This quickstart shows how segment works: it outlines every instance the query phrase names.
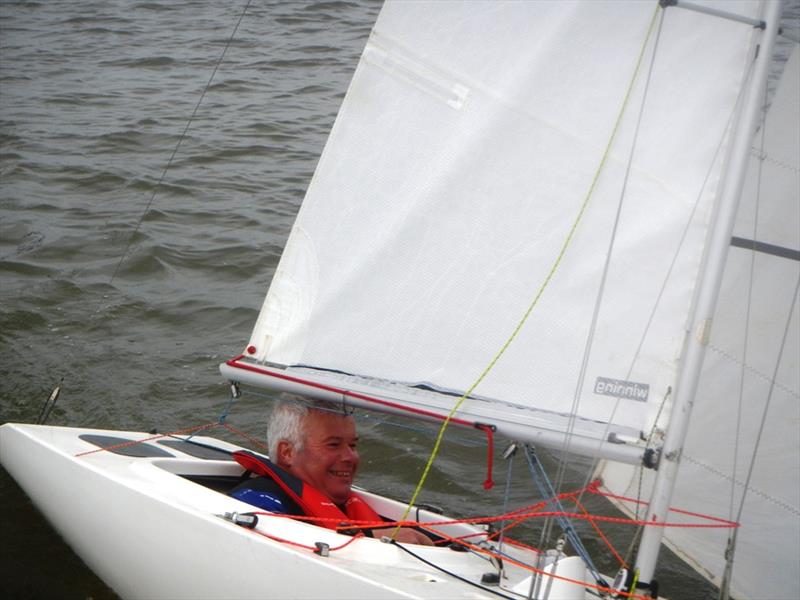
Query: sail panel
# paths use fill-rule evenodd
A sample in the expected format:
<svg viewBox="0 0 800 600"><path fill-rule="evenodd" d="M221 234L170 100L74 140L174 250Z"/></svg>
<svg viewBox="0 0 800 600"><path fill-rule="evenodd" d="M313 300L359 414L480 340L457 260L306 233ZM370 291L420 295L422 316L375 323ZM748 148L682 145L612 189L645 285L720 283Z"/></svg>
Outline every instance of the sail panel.
<svg viewBox="0 0 800 600"><path fill-rule="evenodd" d="M748 62L750 27L686 11L667 10L652 71L647 78L655 37L647 34L657 3L601 2L387 2L361 59L285 249L246 352L253 359L285 366L304 365L408 384L423 381L444 389L467 391L504 346L533 301L539 299L513 343L474 392L486 399L647 431L673 385L732 115ZM617 116L629 91L631 99L609 150ZM644 52L645 66L629 90L639 55ZM742 1L736 8L752 16L755 3ZM641 110L642 114L630 169L628 161Z"/></svg>
<svg viewBox="0 0 800 600"><path fill-rule="evenodd" d="M800 498L800 435L800 310L798 292L800 281L800 53L796 47L784 71L764 126L755 139L734 233L735 239L758 243L737 242L729 251L724 278L673 499L674 506L736 520L753 456L753 470L744 501L733 569L731 592L735 598L800 598ZM729 530L668 529L665 534L667 544L718 585L725 566L725 552ZM620 495L634 495L639 483L637 471L624 465L607 463L601 471L606 488ZM653 475L644 472L643 494L647 497ZM786 252L764 252L761 244Z"/></svg>

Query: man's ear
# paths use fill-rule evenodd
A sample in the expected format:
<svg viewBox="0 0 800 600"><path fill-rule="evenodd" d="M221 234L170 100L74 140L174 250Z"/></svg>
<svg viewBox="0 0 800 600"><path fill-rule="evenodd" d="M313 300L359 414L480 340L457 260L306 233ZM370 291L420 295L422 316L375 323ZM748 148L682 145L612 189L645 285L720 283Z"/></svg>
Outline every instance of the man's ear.
<svg viewBox="0 0 800 600"><path fill-rule="evenodd" d="M294 455L294 449L292 443L286 440L282 440L278 442L277 451L277 455L275 458L277 465L283 468L289 468L292 466Z"/></svg>

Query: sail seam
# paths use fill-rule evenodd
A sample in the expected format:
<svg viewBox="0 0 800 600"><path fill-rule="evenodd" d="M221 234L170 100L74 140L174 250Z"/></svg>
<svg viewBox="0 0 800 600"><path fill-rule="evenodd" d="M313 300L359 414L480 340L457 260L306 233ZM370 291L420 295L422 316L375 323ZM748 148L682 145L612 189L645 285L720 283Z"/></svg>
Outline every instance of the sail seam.
<svg viewBox="0 0 800 600"><path fill-rule="evenodd" d="M747 491L751 492L792 514L800 516L800 508L795 507L782 500L768 494L757 488L750 486L745 486L744 482L737 478L727 474L720 470L689 455L684 452L683 458L689 462L742 488L746 487Z"/></svg>
<svg viewBox="0 0 800 600"><path fill-rule="evenodd" d="M796 173L800 173L800 168L793 164L776 159L758 148L752 146L750 155L760 160L769 162L777 166L791 171Z"/></svg>
<svg viewBox="0 0 800 600"><path fill-rule="evenodd" d="M775 381L768 375L760 371L748 364L740 360L718 347L710 343L707 348L714 351L719 355L743 367L752 374L758 377L768 383L776 385L775 387L788 394L796 398L800 399L800 392L796 391L777 381Z"/></svg>

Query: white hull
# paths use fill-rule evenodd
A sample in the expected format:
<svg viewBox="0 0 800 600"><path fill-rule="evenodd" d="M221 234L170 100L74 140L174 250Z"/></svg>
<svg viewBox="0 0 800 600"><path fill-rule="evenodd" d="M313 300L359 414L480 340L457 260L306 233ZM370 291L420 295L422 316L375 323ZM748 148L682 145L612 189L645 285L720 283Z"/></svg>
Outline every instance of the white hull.
<svg viewBox="0 0 800 600"><path fill-rule="evenodd" d="M1 462L55 528L89 567L123 598L413 598L494 598L498 597L429 566L393 545L365 537L325 556L259 535L217 516L228 512L250 512L254 508L179 475L237 477L243 470L233 461L200 459L149 441L175 457L145 458L124 456L106 451L76 457L98 447L78 437L85 434L116 436L140 440L151 436L140 433L29 425L7 424L0 427L0 456ZM262 532L308 546L323 542L334 548L352 539L336 532L285 518L262 516L257 527ZM482 575L495 570L484 557L448 549L411 546L412 551L444 569L479 584ZM495 590L509 597L519 597L511 588L527 592L529 571L506 564L507 576ZM578 599L586 597L584 587L554 579L549 598ZM576 557L559 560L558 575L586 580L584 564ZM374 507L389 517L398 518L404 506L391 500L367 494ZM480 531L466 524L440 528L453 536ZM194 439L229 451L239 448L211 437ZM531 565L535 557L532 552L514 550L519 559ZM438 516L420 511L420 520L434 519Z"/></svg>

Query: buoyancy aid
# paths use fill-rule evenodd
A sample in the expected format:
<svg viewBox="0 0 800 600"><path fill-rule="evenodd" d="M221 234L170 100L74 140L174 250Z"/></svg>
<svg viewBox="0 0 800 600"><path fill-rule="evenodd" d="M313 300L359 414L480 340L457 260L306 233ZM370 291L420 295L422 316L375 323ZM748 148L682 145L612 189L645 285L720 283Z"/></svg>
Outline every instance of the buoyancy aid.
<svg viewBox="0 0 800 600"><path fill-rule="evenodd" d="M269 478L276 482L287 495L300 506L306 516L317 517L321 519L317 524L328 528L335 529L343 523L354 521L379 522L384 520L356 493L352 491L344 505L344 510L335 504L323 493L276 465L266 458L248 451L237 451L232 453L232 457L244 468L258 475Z"/></svg>

